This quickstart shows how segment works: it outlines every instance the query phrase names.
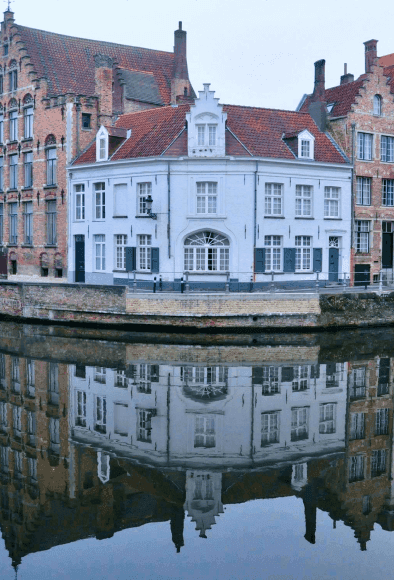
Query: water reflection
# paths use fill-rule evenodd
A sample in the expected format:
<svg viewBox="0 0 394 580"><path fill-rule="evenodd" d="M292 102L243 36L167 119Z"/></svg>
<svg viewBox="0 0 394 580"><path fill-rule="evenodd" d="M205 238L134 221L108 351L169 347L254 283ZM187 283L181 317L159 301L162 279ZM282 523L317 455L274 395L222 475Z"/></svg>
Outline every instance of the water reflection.
<svg viewBox="0 0 394 580"><path fill-rule="evenodd" d="M87 365L82 361L72 364L0 353L0 527L14 567L28 554L87 537L108 538L120 530L157 522L170 522L168 532L178 553L182 548L185 516L195 522L196 534L209 540L218 517L225 518L223 506L250 500L295 496L302 499L305 519L305 541L316 543L317 509L328 513L335 527L339 520L352 528L361 550L365 550L376 522L386 531L393 530L394 490L392 478L393 406L392 358L375 356L368 359L319 362L318 347L241 350L200 352L172 346L170 351L136 345L125 347L123 361L117 368Z"/></svg>

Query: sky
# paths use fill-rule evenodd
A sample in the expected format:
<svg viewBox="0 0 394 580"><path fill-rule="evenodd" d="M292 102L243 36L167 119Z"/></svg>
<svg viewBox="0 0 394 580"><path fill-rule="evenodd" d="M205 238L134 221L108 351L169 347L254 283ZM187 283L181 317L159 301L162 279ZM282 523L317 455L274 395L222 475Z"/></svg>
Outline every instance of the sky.
<svg viewBox="0 0 394 580"><path fill-rule="evenodd" d="M147 2L128 0L15 0L10 3L18 24L64 34L168 51L173 51L173 33L181 20L187 33L189 76L195 90L202 90L202 84L209 82L221 103L294 110L304 94L313 92L314 62L322 58L326 59L326 87L338 85L346 61L349 73L357 77L364 72L364 42L373 38L378 40L378 56L394 53L394 41L392 30L393 2L379 2L379 9L374 9L369 0L331 0L327 3L311 0L202 0L151 0ZM8 3L3 0L3 11Z"/></svg>

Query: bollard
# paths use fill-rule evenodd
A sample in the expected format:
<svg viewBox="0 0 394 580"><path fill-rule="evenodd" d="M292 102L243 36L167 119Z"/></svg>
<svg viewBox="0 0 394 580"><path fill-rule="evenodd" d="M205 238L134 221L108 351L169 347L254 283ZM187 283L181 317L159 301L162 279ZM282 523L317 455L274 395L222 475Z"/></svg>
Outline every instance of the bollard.
<svg viewBox="0 0 394 580"><path fill-rule="evenodd" d="M134 270L133 286L133 292L135 292L137 288L136 276L136 272Z"/></svg>
<svg viewBox="0 0 394 580"><path fill-rule="evenodd" d="M188 278L188 272L186 272L185 275L185 291L187 294L190 290L190 288Z"/></svg>
<svg viewBox="0 0 394 580"><path fill-rule="evenodd" d="M250 287L249 291L252 292L253 288L253 276L251 276L250 283Z"/></svg>
<svg viewBox="0 0 394 580"><path fill-rule="evenodd" d="M225 291L227 294L230 290L229 283L230 273L228 272L227 271L226 276Z"/></svg>
<svg viewBox="0 0 394 580"><path fill-rule="evenodd" d="M162 291L163 290L162 277L160 274L159 283L159 291Z"/></svg>
<svg viewBox="0 0 394 580"><path fill-rule="evenodd" d="M379 276L379 293L381 293L383 288L382 289L383 284L382 275L382 271L380 271Z"/></svg>
<svg viewBox="0 0 394 580"><path fill-rule="evenodd" d="M180 290L182 294L184 291L184 284L183 277L181 277Z"/></svg>
<svg viewBox="0 0 394 580"><path fill-rule="evenodd" d="M156 293L156 277L154 277L153 286L153 293Z"/></svg>
<svg viewBox="0 0 394 580"><path fill-rule="evenodd" d="M319 292L319 272L316 272L316 291Z"/></svg>
<svg viewBox="0 0 394 580"><path fill-rule="evenodd" d="M274 277L274 272L271 272L271 281L270 290L271 292L275 292Z"/></svg>

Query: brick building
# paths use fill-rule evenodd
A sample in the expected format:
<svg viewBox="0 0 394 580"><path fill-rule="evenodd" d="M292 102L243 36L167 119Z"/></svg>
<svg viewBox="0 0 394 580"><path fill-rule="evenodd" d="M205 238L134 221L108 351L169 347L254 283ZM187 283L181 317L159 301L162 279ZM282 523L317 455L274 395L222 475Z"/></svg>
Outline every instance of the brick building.
<svg viewBox="0 0 394 580"><path fill-rule="evenodd" d="M394 84L394 54L377 58L377 40L365 41L365 72L355 80L354 75L347 72L347 64L338 86L325 89L325 60L315 62L315 77L314 90L311 95L305 95L296 110L309 111L323 130L327 130L342 147L354 164L354 174L352 182L352 195L353 217L352 227L351 280L360 283L378 281L380 273L392 280L393 272L394 194L394 104L393 100Z"/></svg>
<svg viewBox="0 0 394 580"><path fill-rule="evenodd" d="M0 242L8 251L8 272L19 274L62 277L67 275L67 190L66 167L94 138L98 128L103 124L111 126L118 114L173 104L194 95L188 76L186 57L186 33L181 26L175 33L174 53L153 50L71 37L29 28L15 23L13 11L6 10L0 33L1 56L0 81L0 140L1 144L0 169Z"/></svg>

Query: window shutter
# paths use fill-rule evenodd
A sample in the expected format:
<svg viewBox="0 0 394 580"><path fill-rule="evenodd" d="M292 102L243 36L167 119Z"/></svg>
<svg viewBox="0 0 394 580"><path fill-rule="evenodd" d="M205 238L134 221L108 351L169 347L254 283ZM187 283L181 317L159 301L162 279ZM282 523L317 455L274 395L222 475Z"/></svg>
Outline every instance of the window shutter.
<svg viewBox="0 0 394 580"><path fill-rule="evenodd" d="M263 382L263 371L262 367L252 367L252 384L255 385L261 385Z"/></svg>
<svg viewBox="0 0 394 580"><path fill-rule="evenodd" d="M283 271L286 272L295 272L295 255L296 249L294 248L284 248L284 264Z"/></svg>
<svg viewBox="0 0 394 580"><path fill-rule="evenodd" d="M311 373L310 375L311 379L319 379L320 377L320 364L314 364L316 365L311 365Z"/></svg>
<svg viewBox="0 0 394 580"><path fill-rule="evenodd" d="M313 248L313 271L316 272L322 272L322 249L320 248Z"/></svg>
<svg viewBox="0 0 394 580"><path fill-rule="evenodd" d="M255 248L255 271L256 273L265 272L265 248Z"/></svg>
<svg viewBox="0 0 394 580"><path fill-rule="evenodd" d="M132 379L134 382L136 375L136 365L131 364L130 366L129 364L126 370L126 374L127 378Z"/></svg>
<svg viewBox="0 0 394 580"><path fill-rule="evenodd" d="M151 381L152 382L159 382L159 365L151 365L150 373Z"/></svg>
<svg viewBox="0 0 394 580"><path fill-rule="evenodd" d="M281 378L281 382L292 382L294 377L294 374L293 367L282 367Z"/></svg>
<svg viewBox="0 0 394 580"><path fill-rule="evenodd" d="M154 273L159 273L159 248L151 248L151 272Z"/></svg>
<svg viewBox="0 0 394 580"><path fill-rule="evenodd" d="M131 271L135 271L136 269L136 248L134 247L125 247L126 253L126 271L130 272Z"/></svg>

